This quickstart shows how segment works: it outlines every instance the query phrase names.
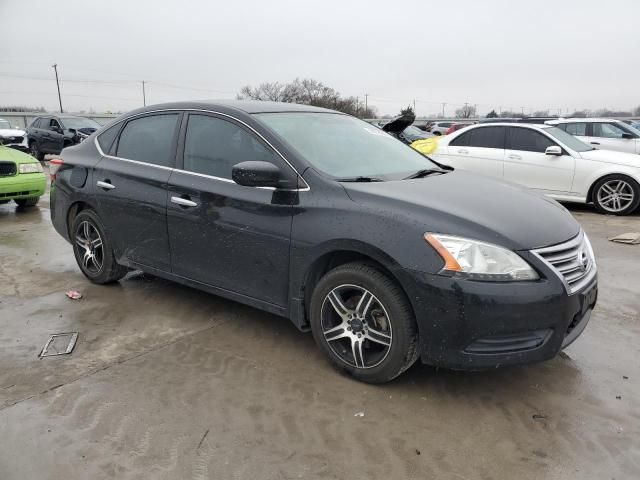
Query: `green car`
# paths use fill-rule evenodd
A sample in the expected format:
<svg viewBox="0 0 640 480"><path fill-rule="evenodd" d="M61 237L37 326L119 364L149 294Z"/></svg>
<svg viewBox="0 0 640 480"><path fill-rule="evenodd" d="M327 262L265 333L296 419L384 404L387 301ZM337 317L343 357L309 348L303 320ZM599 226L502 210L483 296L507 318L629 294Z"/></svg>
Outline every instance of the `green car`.
<svg viewBox="0 0 640 480"><path fill-rule="evenodd" d="M24 207L32 206L36 205L40 197L44 194L46 186L46 178L40 163L33 157L17 150L0 145L0 204L7 203L13 199L19 206Z"/></svg>

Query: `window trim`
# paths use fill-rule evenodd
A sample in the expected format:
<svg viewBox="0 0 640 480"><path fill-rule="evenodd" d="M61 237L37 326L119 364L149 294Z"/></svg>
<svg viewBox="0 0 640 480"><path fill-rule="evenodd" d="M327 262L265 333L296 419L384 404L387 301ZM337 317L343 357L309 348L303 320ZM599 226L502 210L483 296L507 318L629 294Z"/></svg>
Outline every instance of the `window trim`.
<svg viewBox="0 0 640 480"><path fill-rule="evenodd" d="M176 112L181 114L184 119L186 113L191 112L212 113L236 121L251 131L275 151L278 155L293 171L298 179L305 186L298 188L287 189L271 187L253 187L259 189L285 191L294 191L301 192L310 191L310 186L297 170L282 154L279 150L275 147L261 134L250 125L243 121L231 115L213 110L181 108L174 108L170 109L162 109L143 112L132 115L118 122L124 124L133 119L144 116L161 113L171 113ZM174 171L178 171L185 174L199 176L237 185L233 180L186 171L175 167L168 167L106 154L101 148L97 140L99 135L94 138L94 144L100 156L112 159ZM181 120L181 124L177 130L179 135L182 134L183 124L186 129L186 122ZM122 125L116 140L119 141L119 137L122 130Z"/></svg>

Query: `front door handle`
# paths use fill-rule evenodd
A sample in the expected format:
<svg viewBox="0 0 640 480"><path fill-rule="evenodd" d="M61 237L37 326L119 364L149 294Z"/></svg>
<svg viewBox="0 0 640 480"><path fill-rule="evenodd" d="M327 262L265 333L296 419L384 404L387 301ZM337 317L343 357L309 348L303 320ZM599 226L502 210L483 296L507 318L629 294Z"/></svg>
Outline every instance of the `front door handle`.
<svg viewBox="0 0 640 480"><path fill-rule="evenodd" d="M172 196L171 198L171 202L178 205L185 207L195 207L199 204L187 198Z"/></svg>
<svg viewBox="0 0 640 480"><path fill-rule="evenodd" d="M111 190L116 188L115 185L111 184L108 180L104 181L97 181L96 184L99 187L106 190Z"/></svg>
<svg viewBox="0 0 640 480"><path fill-rule="evenodd" d="M593 145L600 145L600 143L598 142L589 142Z"/></svg>
<svg viewBox="0 0 640 480"><path fill-rule="evenodd" d="M514 160L520 160L523 158L519 155L513 154L508 155L508 158Z"/></svg>
<svg viewBox="0 0 640 480"><path fill-rule="evenodd" d="M466 154L468 153L468 150L464 149L459 149L458 148L457 153Z"/></svg>

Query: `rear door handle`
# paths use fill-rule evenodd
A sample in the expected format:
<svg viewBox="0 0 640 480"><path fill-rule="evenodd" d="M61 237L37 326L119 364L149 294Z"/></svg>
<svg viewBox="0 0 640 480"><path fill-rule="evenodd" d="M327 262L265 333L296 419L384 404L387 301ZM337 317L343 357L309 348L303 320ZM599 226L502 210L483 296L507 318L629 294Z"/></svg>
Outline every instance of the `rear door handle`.
<svg viewBox="0 0 640 480"><path fill-rule="evenodd" d="M172 196L171 198L171 202L178 205L185 207L195 207L199 204L187 198Z"/></svg>
<svg viewBox="0 0 640 480"><path fill-rule="evenodd" d="M507 158L515 160L520 160L523 158L519 155L513 154L511 154L507 156L509 157Z"/></svg>
<svg viewBox="0 0 640 480"><path fill-rule="evenodd" d="M459 149L458 148L457 153L465 154L468 154L468 150L464 149Z"/></svg>
<svg viewBox="0 0 640 480"><path fill-rule="evenodd" d="M96 184L99 187L106 190L111 190L116 188L115 185L111 184L108 180L106 181L97 181Z"/></svg>
<svg viewBox="0 0 640 480"><path fill-rule="evenodd" d="M600 145L600 143L598 142L590 142L591 144L596 145Z"/></svg>

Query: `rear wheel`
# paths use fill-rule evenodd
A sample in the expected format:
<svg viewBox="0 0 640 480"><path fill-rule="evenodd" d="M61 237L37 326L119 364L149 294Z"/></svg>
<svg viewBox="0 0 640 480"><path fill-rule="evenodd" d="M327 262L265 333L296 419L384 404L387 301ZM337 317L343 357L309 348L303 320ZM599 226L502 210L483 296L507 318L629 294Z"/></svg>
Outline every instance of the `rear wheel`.
<svg viewBox="0 0 640 480"><path fill-rule="evenodd" d="M20 207L30 207L35 206L38 202L40 197L28 197L30 198L17 199L15 200L16 204Z"/></svg>
<svg viewBox="0 0 640 480"><path fill-rule="evenodd" d="M359 380L371 383L382 383L392 380L412 365L418 357L417 328L411 307L404 293L393 280L374 267L363 263L351 263L336 268L327 273L319 282L312 295L310 309L311 326L315 341L323 352L338 369L344 371Z"/></svg>
<svg viewBox="0 0 640 480"><path fill-rule="evenodd" d="M36 141L32 141L30 145L29 144L30 148L31 155L37 159L39 161L44 161L44 153L41 152L39 148L38 144Z"/></svg>
<svg viewBox="0 0 640 480"><path fill-rule="evenodd" d="M596 208L601 213L617 215L628 215L637 209L640 202L640 186L632 179L623 175L612 175L603 178L595 184L593 192L593 201Z"/></svg>
<svg viewBox="0 0 640 480"><path fill-rule="evenodd" d="M129 270L116 262L111 243L97 214L91 210L82 210L75 218L73 222L72 233L73 249L76 260L83 274L93 283L104 284L119 281Z"/></svg>

